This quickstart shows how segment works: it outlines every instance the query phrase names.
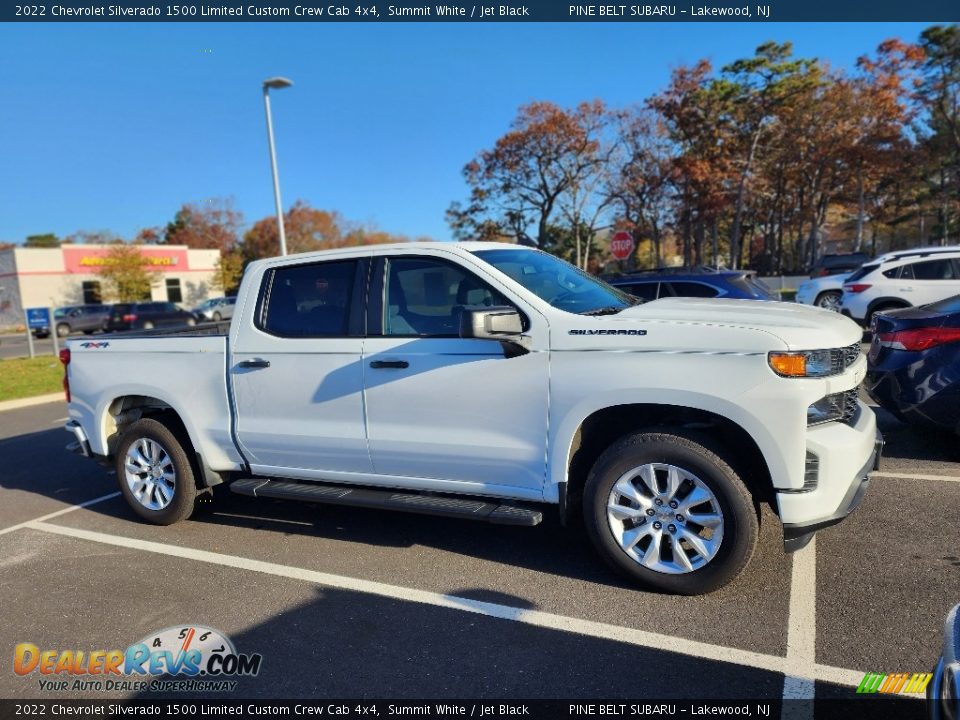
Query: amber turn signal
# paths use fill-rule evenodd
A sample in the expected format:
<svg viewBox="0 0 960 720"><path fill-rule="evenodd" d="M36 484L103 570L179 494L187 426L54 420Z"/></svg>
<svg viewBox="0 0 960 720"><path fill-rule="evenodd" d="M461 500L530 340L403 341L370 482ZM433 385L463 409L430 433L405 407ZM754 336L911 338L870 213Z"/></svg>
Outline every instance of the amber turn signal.
<svg viewBox="0 0 960 720"><path fill-rule="evenodd" d="M769 363L772 369L778 374L782 376L793 377L806 377L807 361L806 353L769 353Z"/></svg>

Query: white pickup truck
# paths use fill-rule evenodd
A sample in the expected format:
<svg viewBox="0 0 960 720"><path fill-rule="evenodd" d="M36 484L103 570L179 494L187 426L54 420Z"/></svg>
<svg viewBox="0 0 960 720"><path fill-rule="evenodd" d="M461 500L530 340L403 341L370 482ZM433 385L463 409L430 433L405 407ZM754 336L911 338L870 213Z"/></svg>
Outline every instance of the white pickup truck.
<svg viewBox="0 0 960 720"><path fill-rule="evenodd" d="M551 506L565 524L581 516L598 551L612 566L648 587L687 595L714 591L742 573L755 548L761 504L769 504L781 519L787 552L803 546L816 530L840 521L860 502L882 447L872 411L856 397L867 364L860 351L861 329L837 314L792 303L672 298L643 304L539 250L493 243L408 243L320 252L258 261L247 268L229 330L132 333L69 340L63 355L73 449L114 465L120 488L135 513L154 524L171 524L191 516L197 496L221 485L250 496L391 509L533 526Z"/></svg>

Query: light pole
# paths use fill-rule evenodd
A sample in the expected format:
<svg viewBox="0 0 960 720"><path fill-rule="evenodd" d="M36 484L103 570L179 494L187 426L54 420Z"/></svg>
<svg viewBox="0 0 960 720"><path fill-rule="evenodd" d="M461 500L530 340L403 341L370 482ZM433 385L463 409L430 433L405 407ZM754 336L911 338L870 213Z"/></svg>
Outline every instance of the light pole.
<svg viewBox="0 0 960 720"><path fill-rule="evenodd" d="M293 83L288 79L281 77L271 77L262 82L263 90L268 138L278 225L280 248L280 255L283 256L287 254L285 233L275 150L270 106L269 95L269 90L290 87Z"/></svg>

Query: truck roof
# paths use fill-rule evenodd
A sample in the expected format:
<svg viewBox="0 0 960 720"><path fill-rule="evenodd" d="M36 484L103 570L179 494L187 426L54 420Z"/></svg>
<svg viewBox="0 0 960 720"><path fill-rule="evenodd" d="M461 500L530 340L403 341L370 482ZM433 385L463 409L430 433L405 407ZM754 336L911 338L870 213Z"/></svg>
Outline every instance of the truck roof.
<svg viewBox="0 0 960 720"><path fill-rule="evenodd" d="M305 261L315 259L322 259L329 256L340 256L344 257L359 256L371 254L386 254L399 250L409 250L413 248L420 248L426 250L442 249L447 250L459 250L469 252L487 250L534 249L528 246L510 243L469 241L411 241L393 243L370 245L351 246L292 254L282 257L278 256L257 260L256 263L273 262L279 260L296 260Z"/></svg>

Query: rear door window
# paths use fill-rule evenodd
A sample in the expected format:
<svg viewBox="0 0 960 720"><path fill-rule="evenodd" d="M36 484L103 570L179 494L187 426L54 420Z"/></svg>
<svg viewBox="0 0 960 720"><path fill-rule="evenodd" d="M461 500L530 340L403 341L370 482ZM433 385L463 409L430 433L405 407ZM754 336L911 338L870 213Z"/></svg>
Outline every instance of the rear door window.
<svg viewBox="0 0 960 720"><path fill-rule="evenodd" d="M351 303L357 272L358 260L347 260L276 268L268 280L266 301L258 327L274 335L296 338L340 337L347 336Z"/></svg>
<svg viewBox="0 0 960 720"><path fill-rule="evenodd" d="M957 277L953 262L949 259L938 259L917 262L903 267L903 272L900 278L905 278L910 277L917 280L953 280ZM908 270L913 272L910 276L906 274Z"/></svg>

